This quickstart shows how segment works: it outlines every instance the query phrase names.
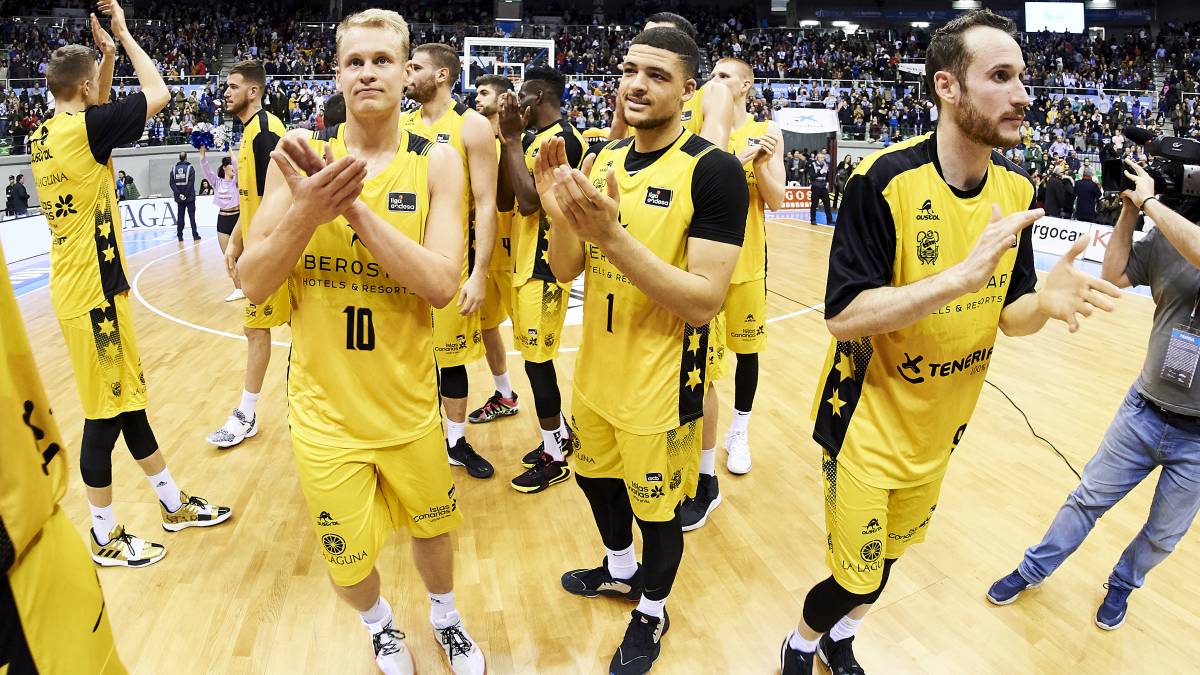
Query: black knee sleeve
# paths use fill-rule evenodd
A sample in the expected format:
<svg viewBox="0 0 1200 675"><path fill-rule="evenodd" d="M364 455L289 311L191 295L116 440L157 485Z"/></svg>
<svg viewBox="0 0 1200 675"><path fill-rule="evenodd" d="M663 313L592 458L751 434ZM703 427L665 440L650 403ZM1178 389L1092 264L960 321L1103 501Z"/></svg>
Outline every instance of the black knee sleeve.
<svg viewBox="0 0 1200 675"><path fill-rule="evenodd" d="M832 576L827 578L812 588L806 597L803 609L803 618L808 627L819 633L826 633L843 617L857 606L865 604L873 604L880 596L887 582L894 559L886 559L879 588L865 594L858 594L850 592L837 583Z"/></svg>
<svg viewBox="0 0 1200 675"><path fill-rule="evenodd" d="M632 526L634 518L626 489L623 480L611 478L589 478L576 474L576 481L588 500L596 523L605 547L612 550L623 550L633 544Z"/></svg>
<svg viewBox="0 0 1200 675"><path fill-rule="evenodd" d="M158 449L158 445L144 410L139 410L123 413L119 417L122 427L122 431L126 444L135 460L143 460L150 456Z"/></svg>
<svg viewBox="0 0 1200 675"><path fill-rule="evenodd" d="M440 369L440 393L442 397L450 399L465 399L468 395L468 375L465 365L459 365Z"/></svg>
<svg viewBox="0 0 1200 675"><path fill-rule="evenodd" d="M112 451L123 426L119 416L114 418L100 419L85 419L81 445L80 461L79 462L81 475L85 485L95 488L104 488L110 486L112 481Z"/></svg>
<svg viewBox="0 0 1200 675"><path fill-rule="evenodd" d="M758 383L759 371L759 363L758 354L738 354L735 375L735 395L734 406L736 410L743 412L751 411Z"/></svg>
<svg viewBox="0 0 1200 675"><path fill-rule="evenodd" d="M681 562L684 548L684 540L678 508L672 519L664 522L654 522L638 519L637 522L643 538L643 558L642 567L644 586L643 593L647 599L658 601L665 600L670 592Z"/></svg>
<svg viewBox="0 0 1200 675"><path fill-rule="evenodd" d="M558 416L561 412L561 398L553 361L537 363L525 361L525 369L533 392L537 416L544 419Z"/></svg>

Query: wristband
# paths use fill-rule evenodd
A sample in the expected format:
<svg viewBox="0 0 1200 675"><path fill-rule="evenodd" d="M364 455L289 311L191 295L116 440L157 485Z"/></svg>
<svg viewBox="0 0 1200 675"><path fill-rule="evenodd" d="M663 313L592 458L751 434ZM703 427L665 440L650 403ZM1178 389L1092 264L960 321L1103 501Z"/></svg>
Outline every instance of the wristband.
<svg viewBox="0 0 1200 675"><path fill-rule="evenodd" d="M1151 197L1144 199L1142 204L1139 210L1145 212L1146 205L1149 201L1153 200L1162 202L1155 196L1151 196Z"/></svg>

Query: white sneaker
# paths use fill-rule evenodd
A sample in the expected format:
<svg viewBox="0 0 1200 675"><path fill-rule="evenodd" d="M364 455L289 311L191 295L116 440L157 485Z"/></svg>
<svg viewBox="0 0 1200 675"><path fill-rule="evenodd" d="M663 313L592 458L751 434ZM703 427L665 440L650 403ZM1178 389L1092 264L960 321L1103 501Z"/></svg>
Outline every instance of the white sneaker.
<svg viewBox="0 0 1200 675"><path fill-rule="evenodd" d="M241 288L235 288L233 292L224 299L225 302L232 302L240 300L247 298Z"/></svg>
<svg viewBox="0 0 1200 675"><path fill-rule="evenodd" d="M404 642L405 634L392 628L392 620L388 620L377 632L372 632L372 646L377 666L383 675L412 675L416 672L412 656ZM369 624L367 630L372 630Z"/></svg>
<svg viewBox="0 0 1200 675"><path fill-rule="evenodd" d="M219 429L206 437L206 441L222 449L235 446L244 440L257 434L257 428L256 415L248 421L240 410L235 407L231 415Z"/></svg>
<svg viewBox="0 0 1200 675"><path fill-rule="evenodd" d="M433 628L435 636L439 644L447 655L451 669L457 675L484 675L487 669L483 652L466 631L462 623L461 618L457 611L452 611L448 618L454 622L446 628Z"/></svg>
<svg viewBox="0 0 1200 675"><path fill-rule="evenodd" d="M751 469L752 464L746 431L732 431L727 434L725 442L725 447L728 452L726 467L732 474L747 474Z"/></svg>

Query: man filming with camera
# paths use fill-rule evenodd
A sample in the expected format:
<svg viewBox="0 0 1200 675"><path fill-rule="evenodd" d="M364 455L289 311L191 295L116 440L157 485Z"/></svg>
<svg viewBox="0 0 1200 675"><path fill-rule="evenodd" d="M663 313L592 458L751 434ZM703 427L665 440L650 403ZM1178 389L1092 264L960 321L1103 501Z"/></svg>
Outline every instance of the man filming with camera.
<svg viewBox="0 0 1200 675"><path fill-rule="evenodd" d="M1094 618L1100 628L1112 631L1124 623L1130 593L1143 585L1147 573L1167 557L1189 528L1200 506L1200 382L1195 382L1200 351L1200 268L1200 228L1158 198L1154 178L1137 164L1127 159L1125 175L1134 185L1121 193L1122 209L1109 242L1102 266L1102 278L1120 287L1149 285L1155 304L1153 326L1142 371L1126 395L1097 450L1084 469L1080 483L1063 504L1041 542L1026 550L1018 568L992 585L986 595L994 605L1013 603L1024 590L1038 586L1083 543L1096 521L1158 467L1162 468L1146 523L1122 554L1106 583L1107 593ZM1139 241L1133 244L1134 227L1143 212L1158 225Z"/></svg>

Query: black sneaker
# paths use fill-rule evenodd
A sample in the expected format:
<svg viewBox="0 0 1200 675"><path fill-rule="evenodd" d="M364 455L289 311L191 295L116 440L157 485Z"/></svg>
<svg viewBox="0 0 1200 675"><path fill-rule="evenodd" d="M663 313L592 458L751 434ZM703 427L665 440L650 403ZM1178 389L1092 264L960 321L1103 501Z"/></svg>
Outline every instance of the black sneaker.
<svg viewBox="0 0 1200 675"><path fill-rule="evenodd" d="M695 498L685 499L680 510L682 530L686 532L702 527L706 522L708 515L722 502L716 475L700 474Z"/></svg>
<svg viewBox="0 0 1200 675"><path fill-rule="evenodd" d="M806 653L791 647L789 643L790 633L784 640L781 646L780 657L780 669L781 675L812 675L815 653Z"/></svg>
<svg viewBox="0 0 1200 675"><path fill-rule="evenodd" d="M490 422L500 417L514 415L519 412L518 395L514 391L511 399L504 398L499 391L495 391L493 395L486 401L484 405L469 414L467 418L469 422L478 424Z"/></svg>
<svg viewBox="0 0 1200 675"><path fill-rule="evenodd" d="M632 611L632 617L621 644L611 660L609 668L610 675L641 675L650 671L661 650L661 639L669 629L669 616L664 607L664 615L662 619L646 615L636 610Z"/></svg>
<svg viewBox="0 0 1200 675"><path fill-rule="evenodd" d="M564 459L570 456L574 451L578 449L580 444L576 435L569 424L564 424L567 431L567 437L559 439L559 447ZM545 454L544 441L536 448L525 455L522 460L522 465L526 468L532 468L539 460L542 455Z"/></svg>
<svg viewBox="0 0 1200 675"><path fill-rule="evenodd" d="M624 598L630 600L639 600L642 593L642 569L640 564L632 577L624 580L613 578L607 567L607 558L606 556L598 568L572 570L564 574L561 579L562 586L567 592L589 598L601 595Z"/></svg>
<svg viewBox="0 0 1200 675"><path fill-rule="evenodd" d="M510 485L517 491L527 493L534 493L542 491L553 485L567 480L571 474L571 470L566 461L555 461L548 455L543 453L541 458L531 467L511 481Z"/></svg>
<svg viewBox="0 0 1200 675"><path fill-rule="evenodd" d="M450 464L456 466L464 466L471 477L482 479L491 477L495 470L490 462L476 453L473 448L464 438L459 439L454 446L447 446L448 459Z"/></svg>
<svg viewBox="0 0 1200 675"><path fill-rule="evenodd" d="M819 640L817 653L820 659L830 670L832 675L865 675L865 671L857 661L852 649L853 636L840 640L833 640L827 632Z"/></svg>

